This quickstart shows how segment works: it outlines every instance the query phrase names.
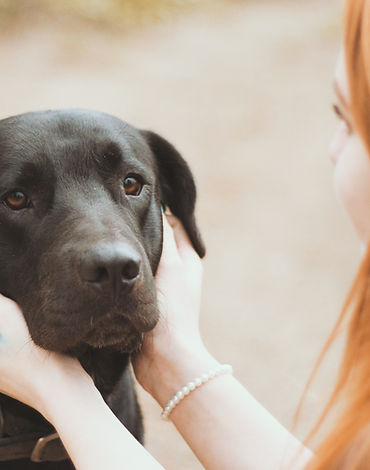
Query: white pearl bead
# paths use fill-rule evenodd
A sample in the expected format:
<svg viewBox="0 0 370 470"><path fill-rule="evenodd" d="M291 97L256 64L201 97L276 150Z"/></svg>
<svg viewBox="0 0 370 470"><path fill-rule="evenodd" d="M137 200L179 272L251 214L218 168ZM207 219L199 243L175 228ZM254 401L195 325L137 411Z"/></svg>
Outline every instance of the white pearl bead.
<svg viewBox="0 0 370 470"><path fill-rule="evenodd" d="M205 374L203 374L192 381L188 383L179 390L166 405L161 414L161 415L164 420L168 420L169 415L175 407L185 396L190 394L193 390L199 387L203 384L214 378L224 374L233 372L232 366L225 364L227 365L221 365Z"/></svg>

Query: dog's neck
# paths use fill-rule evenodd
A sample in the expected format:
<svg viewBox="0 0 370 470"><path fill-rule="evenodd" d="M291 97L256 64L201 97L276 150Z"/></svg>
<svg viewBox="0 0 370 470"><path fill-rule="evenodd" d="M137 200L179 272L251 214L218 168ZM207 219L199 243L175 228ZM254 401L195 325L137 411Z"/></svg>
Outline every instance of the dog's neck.
<svg viewBox="0 0 370 470"><path fill-rule="evenodd" d="M95 385L106 400L111 393L129 362L129 354L121 353L111 348L96 349L91 347L80 347L74 354L79 360L86 372L93 378Z"/></svg>

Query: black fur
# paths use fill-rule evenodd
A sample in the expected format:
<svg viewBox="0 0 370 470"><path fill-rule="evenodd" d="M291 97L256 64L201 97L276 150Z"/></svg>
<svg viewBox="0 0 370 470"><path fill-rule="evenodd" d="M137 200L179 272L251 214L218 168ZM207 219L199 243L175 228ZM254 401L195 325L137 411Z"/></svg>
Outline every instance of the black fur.
<svg viewBox="0 0 370 470"><path fill-rule="evenodd" d="M130 354L140 347L143 333L155 327L159 315L153 278L159 262L162 246L161 202L167 205L181 219L198 254L204 257L204 248L194 219L195 185L190 170L176 149L163 138L149 131L141 131L107 114L83 110L67 110L29 113L0 121L0 292L16 301L21 307L33 340L43 348L76 356L91 376L107 402L118 417L138 439L142 440L142 422L128 366ZM52 432L52 427L35 411L4 395L0 399L5 419L2 436L12 436L35 431ZM120 276L118 287L111 282L105 283L98 270L99 282L88 282L81 274L81 266L92 258L100 257L116 270L116 259L129 258L136 255L140 271L138 276L123 285ZM0 469L29 469L66 470L71 468L70 462L33 464L28 461L0 463ZM125 195L122 182L128 175L135 175L144 185L139 196ZM19 210L9 207L8 195L15 191L21 192L27 196L30 204Z"/></svg>

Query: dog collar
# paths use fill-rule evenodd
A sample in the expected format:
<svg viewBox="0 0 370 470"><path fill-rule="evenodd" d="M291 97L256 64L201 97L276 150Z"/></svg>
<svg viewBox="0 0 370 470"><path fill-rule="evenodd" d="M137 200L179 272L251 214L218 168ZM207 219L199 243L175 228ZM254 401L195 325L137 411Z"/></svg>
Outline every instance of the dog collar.
<svg viewBox="0 0 370 470"><path fill-rule="evenodd" d="M25 459L29 459L33 462L49 462L65 460L69 458L67 453L57 433L55 433L45 436L40 436L40 434L29 434L13 437L0 438L0 461L11 461Z"/></svg>
<svg viewBox="0 0 370 470"><path fill-rule="evenodd" d="M33 433L12 437L0 437L0 462L2 462L29 459L33 462L54 462L68 459L69 457L57 433L56 432L45 436L39 433ZM4 417L1 405L0 408L0 429L3 429Z"/></svg>
<svg viewBox="0 0 370 470"><path fill-rule="evenodd" d="M0 438L0 461L11 461L25 459L29 459L33 462L52 462L64 460L69 458L67 453L57 433L55 433L45 436L40 436L40 434L27 434L15 437Z"/></svg>

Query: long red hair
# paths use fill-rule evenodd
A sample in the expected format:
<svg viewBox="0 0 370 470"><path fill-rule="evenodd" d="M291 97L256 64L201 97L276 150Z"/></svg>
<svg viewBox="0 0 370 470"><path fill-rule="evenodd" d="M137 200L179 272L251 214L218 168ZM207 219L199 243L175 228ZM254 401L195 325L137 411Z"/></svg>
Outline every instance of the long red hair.
<svg viewBox="0 0 370 470"><path fill-rule="evenodd" d="M343 410L332 431L316 451L314 458L307 467L307 470L370 470L370 249L368 249L358 272L336 325L319 359L319 363L336 336L345 317L350 314L345 350L336 385L329 401L313 432L315 433L333 406L339 402L343 405ZM345 5L344 20L344 44L350 95L350 109L356 127L370 154L370 0L347 0Z"/></svg>

